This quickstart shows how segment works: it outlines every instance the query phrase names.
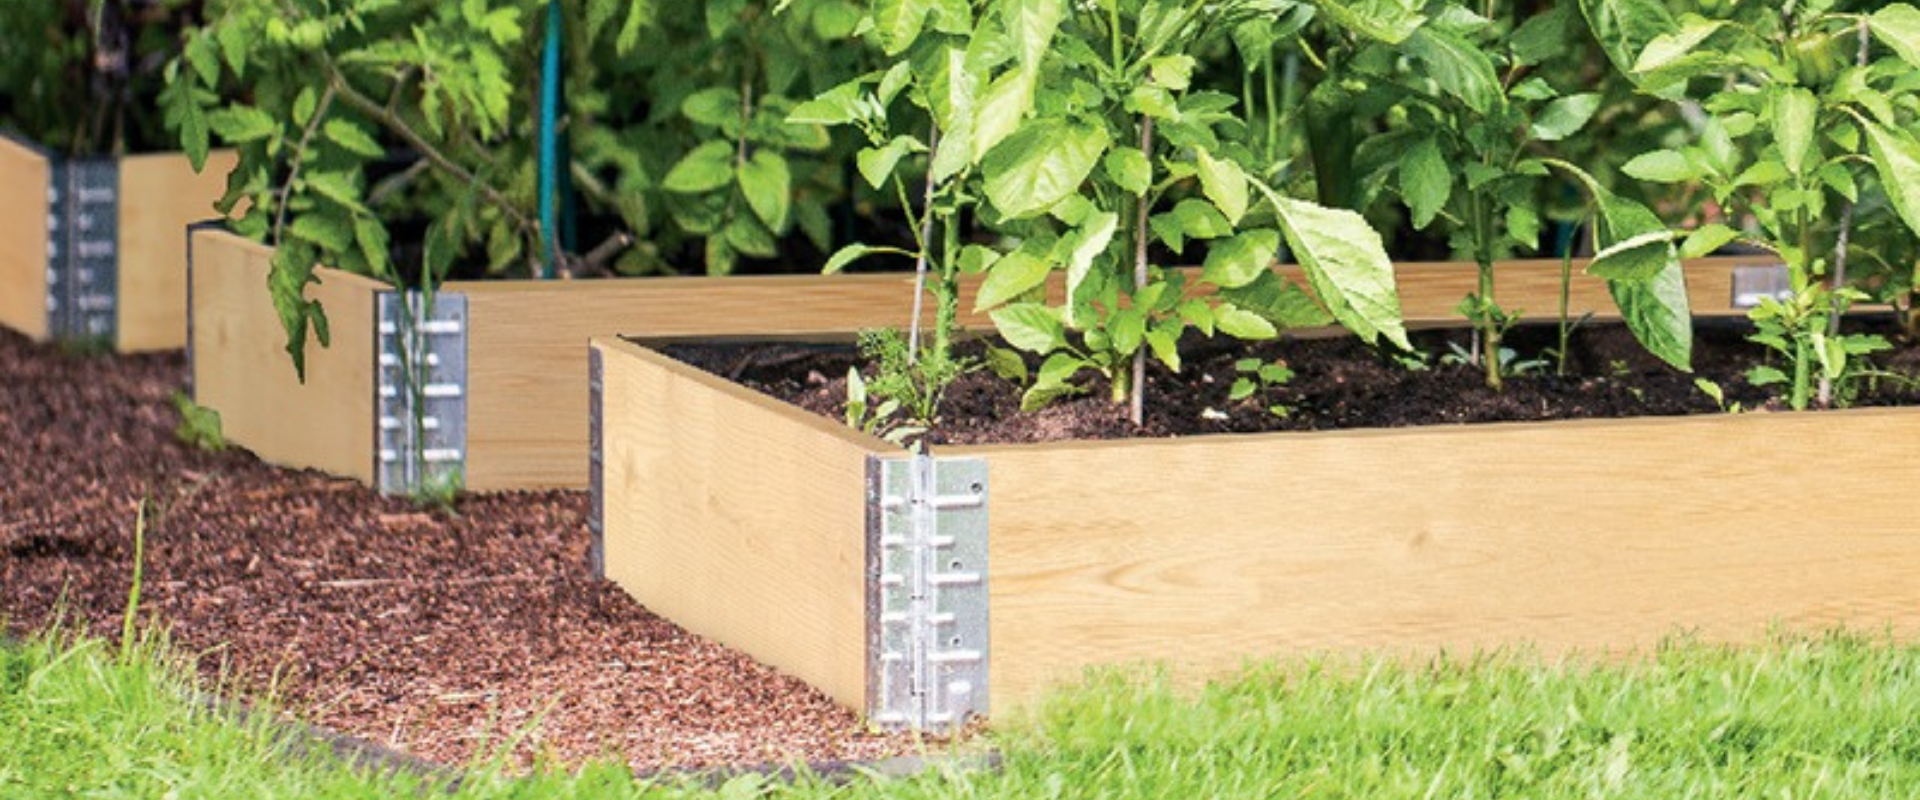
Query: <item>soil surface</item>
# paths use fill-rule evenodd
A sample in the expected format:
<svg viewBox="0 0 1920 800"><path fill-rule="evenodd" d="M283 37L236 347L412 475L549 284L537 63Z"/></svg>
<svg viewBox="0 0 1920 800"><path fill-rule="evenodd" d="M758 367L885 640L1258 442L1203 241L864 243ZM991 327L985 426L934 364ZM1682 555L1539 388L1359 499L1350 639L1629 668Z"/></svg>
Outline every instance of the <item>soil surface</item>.
<svg viewBox="0 0 1920 800"><path fill-rule="evenodd" d="M1189 339L1182 343L1183 370L1177 375L1153 361L1148 369L1146 413L1141 427L1127 421L1124 406L1109 403L1108 383L1090 370L1081 374L1087 391L1030 413L1020 411L1021 387L981 368L960 377L949 389L938 420L925 437L929 444L969 444L1518 421L1720 413L1723 408L1697 385L1696 379L1709 379L1723 390L1725 403L1749 410L1780 409L1774 387L1753 386L1746 378L1749 369L1764 362L1763 349L1746 340L1752 327L1743 320L1701 320L1696 327L1692 373L1681 372L1652 357L1621 324L1582 325L1574 330L1564 375L1558 374L1550 351L1558 346L1556 326L1523 326L1509 332L1507 342L1519 367L1500 392L1487 388L1482 368L1462 362L1471 338L1460 330L1414 332L1415 353L1392 356L1350 337L1276 340L1249 346L1224 339ZM856 365L871 383L875 367L851 346L733 345L673 345L666 354L829 417L844 420L848 369ZM1890 320L1849 320L1849 330L1884 334L1897 347L1873 356L1876 369L1897 376L1855 383L1855 406L1920 404L1920 389L1910 379L1920 374L1920 348L1900 341ZM1285 364L1294 374L1287 383L1257 388L1250 397L1232 399L1233 385L1247 374L1238 368L1248 358ZM959 346L960 353L977 358L985 346L978 341Z"/></svg>
<svg viewBox="0 0 1920 800"><path fill-rule="evenodd" d="M202 452L182 444L172 432L180 420L169 399L187 380L181 353L136 357L71 355L0 329L0 620L17 635L64 616L101 635L116 636L132 579L135 518L143 499L148 503L141 613L199 661L202 674L224 694L257 698L271 694L281 706L309 722L448 764L494 755L517 733L532 731L511 753L522 764L549 757L570 764L601 756L624 758L637 769L875 758L919 749L910 739L867 734L858 719L797 680L673 626L587 572L589 498L582 492L503 493L467 497L449 514L316 473L273 469L243 451Z"/></svg>

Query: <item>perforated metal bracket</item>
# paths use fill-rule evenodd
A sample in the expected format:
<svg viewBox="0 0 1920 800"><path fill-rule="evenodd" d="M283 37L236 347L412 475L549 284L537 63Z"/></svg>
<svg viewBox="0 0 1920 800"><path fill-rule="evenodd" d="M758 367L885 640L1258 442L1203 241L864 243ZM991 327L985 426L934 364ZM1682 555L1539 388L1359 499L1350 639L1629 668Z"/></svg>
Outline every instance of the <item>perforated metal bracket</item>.
<svg viewBox="0 0 1920 800"><path fill-rule="evenodd" d="M464 294L436 293L429 308L426 295L419 292L383 291L377 295L376 410L375 474L380 492L407 493L430 488L459 488L464 482L466 438L467 338L467 304Z"/></svg>
<svg viewBox="0 0 1920 800"><path fill-rule="evenodd" d="M970 717L988 713L988 486L985 460L910 456L868 458L867 552L868 719L880 728L943 731L959 727Z"/></svg>
<svg viewBox="0 0 1920 800"><path fill-rule="evenodd" d="M48 193L48 231L46 281L49 337L58 341L113 340L117 330L118 278L118 160L108 159L50 159L51 181Z"/></svg>
<svg viewBox="0 0 1920 800"><path fill-rule="evenodd" d="M1758 307L1762 299L1768 297L1783 301L1793 297L1791 277L1785 264L1768 264L1766 265L1736 266L1731 270L1731 307L1738 309L1748 309Z"/></svg>
<svg viewBox="0 0 1920 800"><path fill-rule="evenodd" d="M589 402L589 480L591 503L588 522L590 531L589 573L596 578L605 578L604 475L603 448L603 359L600 349L589 347L588 383L590 395Z"/></svg>

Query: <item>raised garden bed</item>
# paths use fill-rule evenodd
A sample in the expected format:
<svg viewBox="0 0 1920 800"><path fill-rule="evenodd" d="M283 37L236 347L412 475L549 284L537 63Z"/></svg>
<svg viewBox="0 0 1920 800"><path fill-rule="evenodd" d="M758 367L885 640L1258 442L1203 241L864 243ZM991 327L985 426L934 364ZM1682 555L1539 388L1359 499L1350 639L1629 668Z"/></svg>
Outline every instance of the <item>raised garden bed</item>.
<svg viewBox="0 0 1920 800"><path fill-rule="evenodd" d="M1554 654L1648 648L1670 634L1691 631L1711 640L1757 640L1776 622L1800 629L1842 624L1920 631L1920 550L1902 516L1875 502L1823 502L1814 495L1834 476L1900 474L1910 458L1895 443L1920 437L1920 408L1514 423L1008 445L936 446L928 460L625 340L596 338L596 507L603 572L651 610L799 676L872 719L938 727L962 715L1017 707L1093 665L1162 662L1188 682L1225 672L1252 658L1313 653L1424 654L1523 644ZM923 608L894 594L917 583Z"/></svg>
<svg viewBox="0 0 1920 800"><path fill-rule="evenodd" d="M449 282L440 292L440 309L462 318L436 335L448 368L436 408L444 438L424 445L441 463L460 465L466 488L477 490L587 486L587 430L584 345L590 336L616 334L639 337L831 337L870 327L903 326L899 298L910 294L910 275L863 275L637 279L604 281L517 281ZM383 446L381 420L381 380L394 384L393 369L381 367L380 296L395 296L393 289L370 279L326 269L311 294L324 305L331 321L331 347L308 346L307 381L302 385L281 346L282 330L264 291L270 249L224 231L206 228L192 234L193 369L196 401L220 412L227 438L280 465L315 468L397 490L410 484L397 468L401 447ZM1455 264L1410 264L1399 267L1398 281L1409 326L1448 325L1474 280L1472 267ZM1712 317L1741 314L1735 294L1766 289L1774 275L1764 258L1718 257L1688 263L1689 290L1696 313ZM1559 261L1537 260L1502 264L1502 301L1540 316L1558 307ZM1576 274L1571 301L1574 314L1617 315L1602 283ZM990 327L984 315L962 314L962 325ZM971 309L975 281L963 286L962 310Z"/></svg>
<svg viewBox="0 0 1920 800"><path fill-rule="evenodd" d="M165 153L106 158L63 159L22 140L0 136L0 323L38 341L97 341L123 352L184 348L187 339L186 256L183 231L190 222L212 216L236 157L230 152L214 152L204 172L196 173L182 154Z"/></svg>

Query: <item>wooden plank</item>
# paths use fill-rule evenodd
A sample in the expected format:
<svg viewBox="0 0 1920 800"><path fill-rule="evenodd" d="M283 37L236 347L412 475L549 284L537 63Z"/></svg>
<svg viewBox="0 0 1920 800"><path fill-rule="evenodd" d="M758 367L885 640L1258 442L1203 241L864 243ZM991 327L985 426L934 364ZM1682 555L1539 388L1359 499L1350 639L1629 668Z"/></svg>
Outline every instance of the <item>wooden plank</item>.
<svg viewBox="0 0 1920 800"><path fill-rule="evenodd" d="M285 335L266 291L270 248L223 231L201 230L192 233L192 296L193 378L196 401L220 412L225 437L272 463L299 468L313 468L371 483L373 479L376 292L384 288L376 281L329 269L319 270L320 284L309 288L309 295L322 303L330 323L331 346L324 348L310 338L306 348L306 381L301 383L284 348Z"/></svg>
<svg viewBox="0 0 1920 800"><path fill-rule="evenodd" d="M912 293L910 275L863 275L637 279L606 281L453 282L442 290L466 294L468 306L468 409L466 483L473 490L585 486L587 434L586 343L590 337L616 334L647 338L723 336L745 334L775 336L825 336L904 322L893 318L905 312ZM969 319L982 325L984 316Z"/></svg>
<svg viewBox="0 0 1920 800"><path fill-rule="evenodd" d="M865 707L865 465L869 454L899 452L887 444L718 379L619 339L595 339L592 346L602 353L605 574L651 610L697 634L722 642L814 685L845 706Z"/></svg>
<svg viewBox="0 0 1920 800"><path fill-rule="evenodd" d="M0 325L13 329L36 341L44 341L48 335L47 285L48 199L52 169L46 158L35 149L0 135Z"/></svg>
<svg viewBox="0 0 1920 800"><path fill-rule="evenodd" d="M1689 629L1710 640L1758 639L1773 621L1808 630L1841 623L1908 634L1920 630L1920 549L1909 521L1878 502L1820 502L1807 494L1827 476L1904 474L1911 457L1887 442L1920 440L1920 414L1910 409L1513 424L1075 444L951 448L940 455L986 457L991 472L992 691L996 710L1029 700L1051 683L1075 679L1087 665L1160 661L1188 682L1229 671L1251 658L1319 653L1434 654L1529 641L1548 655L1648 647L1666 635Z"/></svg>
<svg viewBox="0 0 1920 800"><path fill-rule="evenodd" d="M164 153L122 157L119 176L117 349L124 352L176 349L186 346L187 330L186 225L221 215L212 206L225 192L227 175L237 163L237 153L217 150L210 153L204 170L196 174L184 154Z"/></svg>

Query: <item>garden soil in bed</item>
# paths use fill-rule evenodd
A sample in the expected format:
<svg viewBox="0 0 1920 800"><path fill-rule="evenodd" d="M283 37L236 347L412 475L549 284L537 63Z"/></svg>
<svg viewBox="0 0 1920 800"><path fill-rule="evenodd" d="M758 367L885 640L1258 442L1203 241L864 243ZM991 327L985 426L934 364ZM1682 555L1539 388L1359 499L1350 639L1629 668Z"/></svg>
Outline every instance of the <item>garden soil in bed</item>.
<svg viewBox="0 0 1920 800"><path fill-rule="evenodd" d="M1619 324L1580 325L1573 334L1565 376L1557 374L1548 354L1558 343L1555 325L1522 325L1507 335L1518 362L1540 361L1507 378L1502 392L1487 388L1481 367L1460 362L1471 338L1460 330L1413 332L1414 352L1394 356L1349 337L1276 340L1249 345L1191 338L1182 344L1183 368L1177 375L1155 363L1149 367L1145 421L1137 428L1126 419L1124 407L1109 402L1106 383L1095 377L1086 394L1059 400L1036 412L1020 411L1020 387L981 368L962 376L949 389L939 421L925 436L930 444L1011 443L1224 433L1721 413L1722 408L1695 382L1702 377L1722 387L1726 403L1750 410L1778 409L1774 388L1751 386L1745 375L1765 358L1745 320L1703 320L1696 326L1692 374L1673 369L1652 356ZM834 419L844 419L848 369L857 366L871 382L874 368L851 345L741 344L673 344L664 349L669 356ZM1916 405L1920 397L1910 379L1920 373L1920 349L1898 339L1891 320L1864 319L1848 321L1848 330L1885 334L1897 347L1873 356L1877 370L1900 376L1862 384L1855 405ZM1295 374L1289 382L1237 401L1229 398L1240 360L1283 361ZM977 358L985 345L978 341L960 345L960 353Z"/></svg>
<svg viewBox="0 0 1920 800"><path fill-rule="evenodd" d="M571 764L598 757L623 758L638 769L874 758L917 750L909 738L868 734L856 716L794 679L677 628L639 606L613 585L587 576L587 495L579 492L505 493L465 497L453 514L424 510L403 498L382 497L354 482L268 467L244 452L203 453L183 445L172 432L179 418L168 400L187 376L184 355L77 357L0 330L0 617L12 633L25 634L64 614L102 635L116 635L131 579L136 509L150 500L141 612L170 634L222 693L244 698L274 693L280 706L309 722L447 764L493 755L517 732L533 730L512 752L521 765L547 757Z"/></svg>

